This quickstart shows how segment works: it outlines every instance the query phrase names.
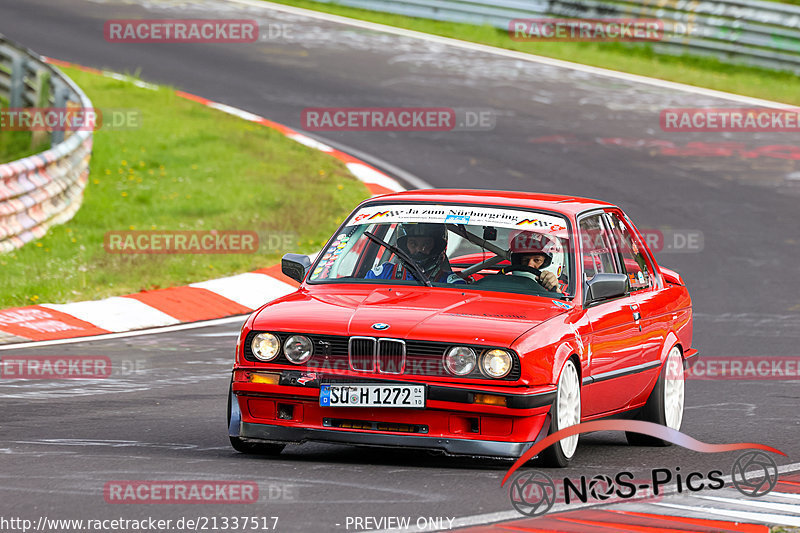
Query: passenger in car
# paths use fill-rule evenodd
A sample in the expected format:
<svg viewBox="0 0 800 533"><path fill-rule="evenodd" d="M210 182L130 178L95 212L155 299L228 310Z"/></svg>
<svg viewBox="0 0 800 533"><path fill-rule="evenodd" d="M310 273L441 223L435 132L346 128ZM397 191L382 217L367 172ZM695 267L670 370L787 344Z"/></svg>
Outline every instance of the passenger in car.
<svg viewBox="0 0 800 533"><path fill-rule="evenodd" d="M398 230L397 247L408 254L431 281L439 283L466 283L463 279L452 271L446 256L447 238L447 229L443 224L425 223L408 223L399 225ZM365 279L399 279L410 280L414 279L412 273L400 263L387 262L374 268L366 274Z"/></svg>

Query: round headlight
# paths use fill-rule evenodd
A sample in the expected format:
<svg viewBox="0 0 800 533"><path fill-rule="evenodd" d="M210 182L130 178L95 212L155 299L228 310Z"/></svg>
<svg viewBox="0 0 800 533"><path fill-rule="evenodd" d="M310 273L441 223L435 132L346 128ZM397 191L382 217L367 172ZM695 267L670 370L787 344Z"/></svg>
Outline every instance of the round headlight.
<svg viewBox="0 0 800 533"><path fill-rule="evenodd" d="M301 335L296 335L287 338L284 344L284 354L289 361L296 364L301 364L309 360L313 353L313 344L309 338Z"/></svg>
<svg viewBox="0 0 800 533"><path fill-rule="evenodd" d="M280 342L277 336L265 332L256 335L251 342L251 348L252 352L256 358L262 361L270 361L276 358L279 353L280 347Z"/></svg>
<svg viewBox="0 0 800 533"><path fill-rule="evenodd" d="M444 365L447 371L455 375L461 376L466 375L473 371L477 363L477 357L475 351L468 347L460 347L456 346L451 348L445 353L444 360Z"/></svg>
<svg viewBox="0 0 800 533"><path fill-rule="evenodd" d="M481 368L484 375L494 378L501 378L506 376L510 371L512 366L513 360L511 356L506 350L494 349L485 352L481 358Z"/></svg>

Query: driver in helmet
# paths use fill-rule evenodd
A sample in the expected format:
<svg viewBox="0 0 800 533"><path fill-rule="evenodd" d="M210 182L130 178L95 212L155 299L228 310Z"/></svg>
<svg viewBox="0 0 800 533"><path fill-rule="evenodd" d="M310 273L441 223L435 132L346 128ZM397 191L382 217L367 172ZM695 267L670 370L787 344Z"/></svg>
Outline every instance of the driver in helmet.
<svg viewBox="0 0 800 533"><path fill-rule="evenodd" d="M512 267L528 267L540 270L539 276L531 272L520 270L511 272L511 275L528 277L536 281L547 290L553 292L561 292L557 275L552 272L544 270L551 265L553 258L553 252L556 245L552 238L546 235L531 231L524 230L511 233L509 238L510 244L510 258Z"/></svg>
<svg viewBox="0 0 800 533"><path fill-rule="evenodd" d="M398 225L397 247L408 254L416 264L432 282L443 283L466 283L463 279L452 271L446 257L447 235L447 229L443 224L427 223L407 223ZM415 280L413 273L398 260L396 263L387 262L374 268L365 275L366 279L392 279Z"/></svg>

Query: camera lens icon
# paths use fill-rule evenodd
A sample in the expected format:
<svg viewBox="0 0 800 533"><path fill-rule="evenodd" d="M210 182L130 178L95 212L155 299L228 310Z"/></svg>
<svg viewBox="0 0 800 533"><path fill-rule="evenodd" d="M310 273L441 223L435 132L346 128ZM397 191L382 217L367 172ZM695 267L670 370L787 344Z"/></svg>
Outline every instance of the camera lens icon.
<svg viewBox="0 0 800 533"><path fill-rule="evenodd" d="M731 475L734 486L743 494L750 497L760 497L766 495L776 486L778 479L778 470L777 465L771 457L761 451L751 451L741 455L733 465Z"/></svg>
<svg viewBox="0 0 800 533"><path fill-rule="evenodd" d="M529 516L539 516L549 512L556 500L556 488L552 479L544 473L536 471L525 471L518 473L511 479L509 493L512 505L519 513Z"/></svg>

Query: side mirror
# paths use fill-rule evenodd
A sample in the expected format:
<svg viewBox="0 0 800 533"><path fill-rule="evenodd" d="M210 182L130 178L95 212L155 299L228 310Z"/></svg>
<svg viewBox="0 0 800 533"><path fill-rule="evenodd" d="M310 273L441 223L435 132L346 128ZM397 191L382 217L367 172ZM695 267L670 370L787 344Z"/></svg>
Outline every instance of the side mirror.
<svg viewBox="0 0 800 533"><path fill-rule="evenodd" d="M587 282L587 294L589 303L612 298L624 296L628 293L628 278L625 274L609 273L598 273Z"/></svg>
<svg viewBox="0 0 800 533"><path fill-rule="evenodd" d="M291 278L301 283L305 277L308 270L311 266L311 261L308 256L299 254L287 253L282 257L281 266L282 273Z"/></svg>

